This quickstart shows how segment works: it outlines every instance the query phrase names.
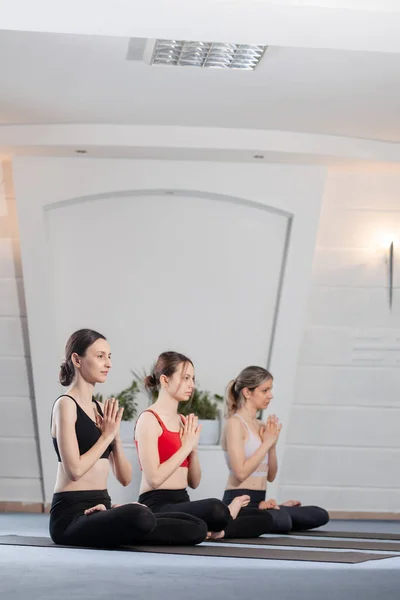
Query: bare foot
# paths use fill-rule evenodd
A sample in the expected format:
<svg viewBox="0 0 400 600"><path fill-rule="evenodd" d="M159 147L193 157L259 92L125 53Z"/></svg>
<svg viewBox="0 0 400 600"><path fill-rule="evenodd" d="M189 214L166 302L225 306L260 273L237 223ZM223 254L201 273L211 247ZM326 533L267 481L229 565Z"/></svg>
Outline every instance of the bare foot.
<svg viewBox="0 0 400 600"><path fill-rule="evenodd" d="M225 531L222 531L218 532L207 532L207 535L206 540L218 540L224 538L225 534Z"/></svg>
<svg viewBox="0 0 400 600"><path fill-rule="evenodd" d="M282 506L286 506L291 507L301 506L301 502L297 500L289 500L283 503L282 502Z"/></svg>
<svg viewBox="0 0 400 600"><path fill-rule="evenodd" d="M100 511L105 511L107 510L104 504L98 504L98 505L91 507L88 509L84 511L85 516L86 515L89 515L95 512Z"/></svg>
<svg viewBox="0 0 400 600"><path fill-rule="evenodd" d="M258 506L259 509L261 510L265 510L272 509L279 510L279 506L274 499L270 499L269 500L261 501Z"/></svg>
<svg viewBox="0 0 400 600"><path fill-rule="evenodd" d="M230 512L233 519L236 519L241 509L242 508L246 506L250 503L250 496L248 495L244 495L236 497L235 497L228 507Z"/></svg>

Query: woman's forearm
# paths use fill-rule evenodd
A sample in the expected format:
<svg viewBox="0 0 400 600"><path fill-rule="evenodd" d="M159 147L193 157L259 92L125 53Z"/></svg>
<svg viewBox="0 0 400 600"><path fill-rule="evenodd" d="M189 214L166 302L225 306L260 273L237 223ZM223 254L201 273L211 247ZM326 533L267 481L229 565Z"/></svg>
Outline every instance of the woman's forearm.
<svg viewBox="0 0 400 600"><path fill-rule="evenodd" d="M201 468L198 456L198 451L194 449L189 456L188 482L188 484L192 489L196 489L199 485L201 480Z"/></svg>
<svg viewBox="0 0 400 600"><path fill-rule="evenodd" d="M188 450L182 447L166 461L162 463L152 472L150 472L144 468L144 474L149 485L154 489L156 489L162 485L168 478L174 474L188 456Z"/></svg>
<svg viewBox="0 0 400 600"><path fill-rule="evenodd" d="M72 481L77 481L82 477L95 465L107 448L112 442L112 438L102 435L91 448L85 453L81 455L75 460L73 461L63 456L63 453L61 449L61 456L65 471L68 477ZM62 442L58 445L62 447Z"/></svg>
<svg viewBox="0 0 400 600"><path fill-rule="evenodd" d="M268 452L268 474L267 478L269 482L275 481L274 480L277 474L278 466L276 450L276 446L272 446Z"/></svg>
<svg viewBox="0 0 400 600"><path fill-rule="evenodd" d="M233 468L234 474L238 480L242 482L254 472L259 466L264 459L266 455L269 451L270 447L265 441L262 444L251 457L244 461L244 463L238 468Z"/></svg>
<svg viewBox="0 0 400 600"><path fill-rule="evenodd" d="M113 459L114 473L117 479L122 485L127 486L131 482L132 478L132 466L130 462L127 458L125 454L121 440L117 437L112 444L113 449L112 453L113 455Z"/></svg>

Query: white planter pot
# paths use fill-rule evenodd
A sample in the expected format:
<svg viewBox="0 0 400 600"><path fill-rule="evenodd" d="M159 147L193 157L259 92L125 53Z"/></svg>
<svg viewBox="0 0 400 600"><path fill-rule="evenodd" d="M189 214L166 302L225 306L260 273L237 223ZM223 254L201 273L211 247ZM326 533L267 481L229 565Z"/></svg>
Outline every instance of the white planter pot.
<svg viewBox="0 0 400 600"><path fill-rule="evenodd" d="M134 422L132 421L121 421L120 426L120 435L122 443L134 443Z"/></svg>
<svg viewBox="0 0 400 600"><path fill-rule="evenodd" d="M199 422L202 426L202 430L200 436L199 445L216 445L219 443L220 435L220 419L212 420L205 420L199 419Z"/></svg>

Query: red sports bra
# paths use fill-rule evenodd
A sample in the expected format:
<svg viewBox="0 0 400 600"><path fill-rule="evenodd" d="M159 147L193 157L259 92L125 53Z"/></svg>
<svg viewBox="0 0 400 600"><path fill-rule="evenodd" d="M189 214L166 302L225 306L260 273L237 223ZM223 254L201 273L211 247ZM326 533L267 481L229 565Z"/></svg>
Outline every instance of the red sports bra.
<svg viewBox="0 0 400 600"><path fill-rule="evenodd" d="M180 432L174 432L167 429L157 413L149 409L143 412L149 412L153 414L157 420L162 429L162 433L158 439L158 448L160 464L167 461L172 456L181 448L181 436ZM188 457L186 457L180 466L188 468L190 462ZM138 442L135 440L136 447L138 452ZM185 422L184 417L180 415L183 423ZM140 467L142 471L139 455L138 454Z"/></svg>

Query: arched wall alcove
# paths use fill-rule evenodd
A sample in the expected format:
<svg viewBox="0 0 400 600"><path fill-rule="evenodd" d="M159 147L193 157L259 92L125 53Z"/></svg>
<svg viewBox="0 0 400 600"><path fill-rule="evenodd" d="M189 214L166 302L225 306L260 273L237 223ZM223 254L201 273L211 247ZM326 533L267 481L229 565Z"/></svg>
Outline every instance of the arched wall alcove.
<svg viewBox="0 0 400 600"><path fill-rule="evenodd" d="M288 418L306 294L325 177L325 168L265 165L260 169L247 165L150 161L19 158L13 164L21 234L21 242L45 498L50 501L56 466L48 430L49 415L54 398L62 391L56 380L66 338L74 329L90 326L104 332L110 340L115 362L108 382L103 388L104 393L116 393L130 382L130 369L148 368L161 351L171 346L189 354L195 363L200 387L222 394L227 382L249 363L268 364L274 372L279 400L275 408L283 419ZM217 479L223 482L226 474L222 464ZM206 482L198 493L211 495Z"/></svg>

